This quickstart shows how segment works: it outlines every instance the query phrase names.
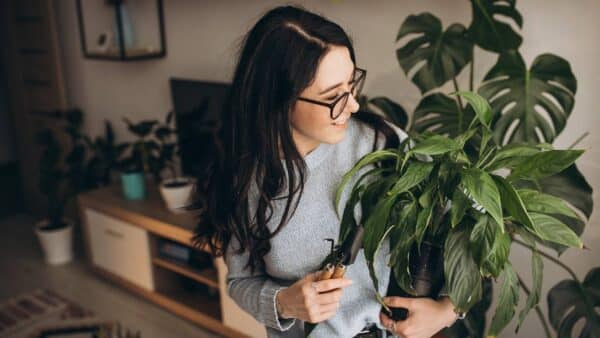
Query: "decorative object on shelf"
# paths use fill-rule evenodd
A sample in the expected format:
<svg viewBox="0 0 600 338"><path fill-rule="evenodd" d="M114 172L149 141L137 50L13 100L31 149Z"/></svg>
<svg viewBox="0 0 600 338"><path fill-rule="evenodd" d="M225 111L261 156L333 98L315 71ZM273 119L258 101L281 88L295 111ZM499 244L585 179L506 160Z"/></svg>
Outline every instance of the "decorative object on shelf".
<svg viewBox="0 0 600 338"><path fill-rule="evenodd" d="M343 242L348 234L361 223L364 228L363 246L373 285L377 288L378 280L373 267L373 261L381 244L389 237L391 254L389 263L400 294L388 293L393 296L437 297L444 282L448 294L458 313L466 313L483 299L484 280L503 278L495 313L487 335L495 337L510 323L518 306L520 281L512 266L509 255L512 242L524 243L532 249L531 268L533 272L534 287L519 315L519 326L537 303L541 291L543 267L539 247L584 248L579 236L562 219L584 220L567 203L565 199L532 189L522 182L536 182L569 169L584 150L555 150L551 145L522 143L503 145L497 142L490 127L493 115L491 107L484 98L474 92L456 92L468 105L470 117L463 132L453 138L430 132L414 133L403 141L397 149L384 149L365 155L343 178L334 202L338 205L345 187L352 179L357 178L343 211L339 242ZM392 311L381 301L386 312L397 320L404 320L406 313ZM358 205L362 211L361 219L356 221L354 212Z"/></svg>
<svg viewBox="0 0 600 338"><path fill-rule="evenodd" d="M163 58L166 54L166 40L163 7L163 0L151 0L129 1L124 0L88 1L76 0L81 46L84 57L94 59L121 61L130 61ZM96 45L88 46L88 41L95 41ZM135 15L135 21L131 19Z"/></svg>

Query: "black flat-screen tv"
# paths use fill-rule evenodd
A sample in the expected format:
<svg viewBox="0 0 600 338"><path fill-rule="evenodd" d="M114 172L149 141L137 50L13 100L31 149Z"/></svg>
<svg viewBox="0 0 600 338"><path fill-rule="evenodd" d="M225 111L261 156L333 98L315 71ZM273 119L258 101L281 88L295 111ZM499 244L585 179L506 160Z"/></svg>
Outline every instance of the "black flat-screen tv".
<svg viewBox="0 0 600 338"><path fill-rule="evenodd" d="M216 127L221 115L230 86L229 84L176 78L171 78L170 83L172 102L176 120L176 124L181 157L182 171L184 175L196 177L200 179L204 178L206 166L214 152L214 143L216 139Z"/></svg>

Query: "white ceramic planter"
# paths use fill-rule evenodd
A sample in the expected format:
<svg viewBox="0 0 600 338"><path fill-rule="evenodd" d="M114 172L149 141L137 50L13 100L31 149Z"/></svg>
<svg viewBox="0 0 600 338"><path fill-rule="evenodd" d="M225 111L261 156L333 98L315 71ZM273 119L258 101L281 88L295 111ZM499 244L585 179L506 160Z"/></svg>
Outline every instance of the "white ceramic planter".
<svg viewBox="0 0 600 338"><path fill-rule="evenodd" d="M35 231L45 256L45 259L48 264L54 265L58 265L70 262L73 257L72 236L73 238L73 222L69 220L65 219L64 222L68 224L66 227L54 230L41 230L48 224L48 220L38 222L35 226Z"/></svg>
<svg viewBox="0 0 600 338"><path fill-rule="evenodd" d="M174 179L168 179L162 182L159 187L160 192L164 201L167 206L167 208L173 212L178 213L185 212L184 208L192 203L192 196L195 186L196 181L194 178L186 177L181 177ZM181 182L185 184L175 187L169 186L170 184Z"/></svg>

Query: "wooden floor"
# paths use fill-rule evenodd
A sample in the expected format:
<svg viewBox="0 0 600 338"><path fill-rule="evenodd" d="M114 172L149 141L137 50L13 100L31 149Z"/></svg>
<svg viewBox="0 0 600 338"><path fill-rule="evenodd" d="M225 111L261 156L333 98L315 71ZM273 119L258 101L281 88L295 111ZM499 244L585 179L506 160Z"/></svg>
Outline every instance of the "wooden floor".
<svg viewBox="0 0 600 338"><path fill-rule="evenodd" d="M41 250L33 231L33 225L36 218L26 215L0 217L0 302L12 296L39 288L47 288L75 301L81 305L95 312L98 316L108 320L119 320L124 326L134 330L140 330L143 338L188 337L192 338L220 337L173 315L163 309L127 292L107 281L100 278L89 270L82 257L81 245L76 245L76 259L71 263L57 267L46 265L43 261Z"/></svg>

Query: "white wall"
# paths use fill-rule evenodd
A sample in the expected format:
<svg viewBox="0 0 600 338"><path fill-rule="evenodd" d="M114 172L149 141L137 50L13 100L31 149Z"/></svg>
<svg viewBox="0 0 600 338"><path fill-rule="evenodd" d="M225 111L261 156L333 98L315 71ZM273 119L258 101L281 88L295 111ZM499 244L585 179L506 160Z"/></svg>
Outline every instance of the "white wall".
<svg viewBox="0 0 600 338"><path fill-rule="evenodd" d="M70 104L82 107L87 115L86 129L94 134L101 131L103 118L113 120L119 136L124 137L124 130L120 117L129 116L136 118L161 117L171 106L168 78L174 76L206 80L229 81L235 61L234 57L239 39L265 10L282 1L203 1L169 0L165 2L165 13L168 55L165 59L127 63L88 60L82 57L79 40L74 1L56 1L57 12L63 46L64 62ZM596 191L600 190L600 131L596 130L600 123L595 100L600 82L600 43L598 39L600 21L594 14L600 13L600 2L591 0L572 2L553 0L528 0L519 2L517 6L524 18L522 54L529 65L538 54L549 52L557 54L569 61L578 80L578 90L575 107L566 129L555 143L559 147L567 147L585 131L592 133L579 146L588 150L578 162L580 168ZM365 90L368 95L385 95L400 102L411 112L420 98L418 90L403 74L395 57L395 37L400 25L407 15L428 11L441 18L445 26L457 21L467 25L472 14L467 0L424 1L414 0L407 1L313 0L301 2L307 8L321 13L342 25L353 37L359 65L369 70ZM561 258L583 278L589 268L599 265L600 233L598 212L595 212L582 238L591 251L569 251ZM481 52L476 55L476 83L495 62L492 55ZM520 337L541 337L541 327L532 311L520 333ZM547 262L543 295L552 286L567 275ZM511 257L517 261L517 269L526 273L530 255L515 247ZM462 88L467 88L466 72L458 79ZM512 330L507 329L502 337L514 337ZM541 305L546 309L545 296Z"/></svg>

